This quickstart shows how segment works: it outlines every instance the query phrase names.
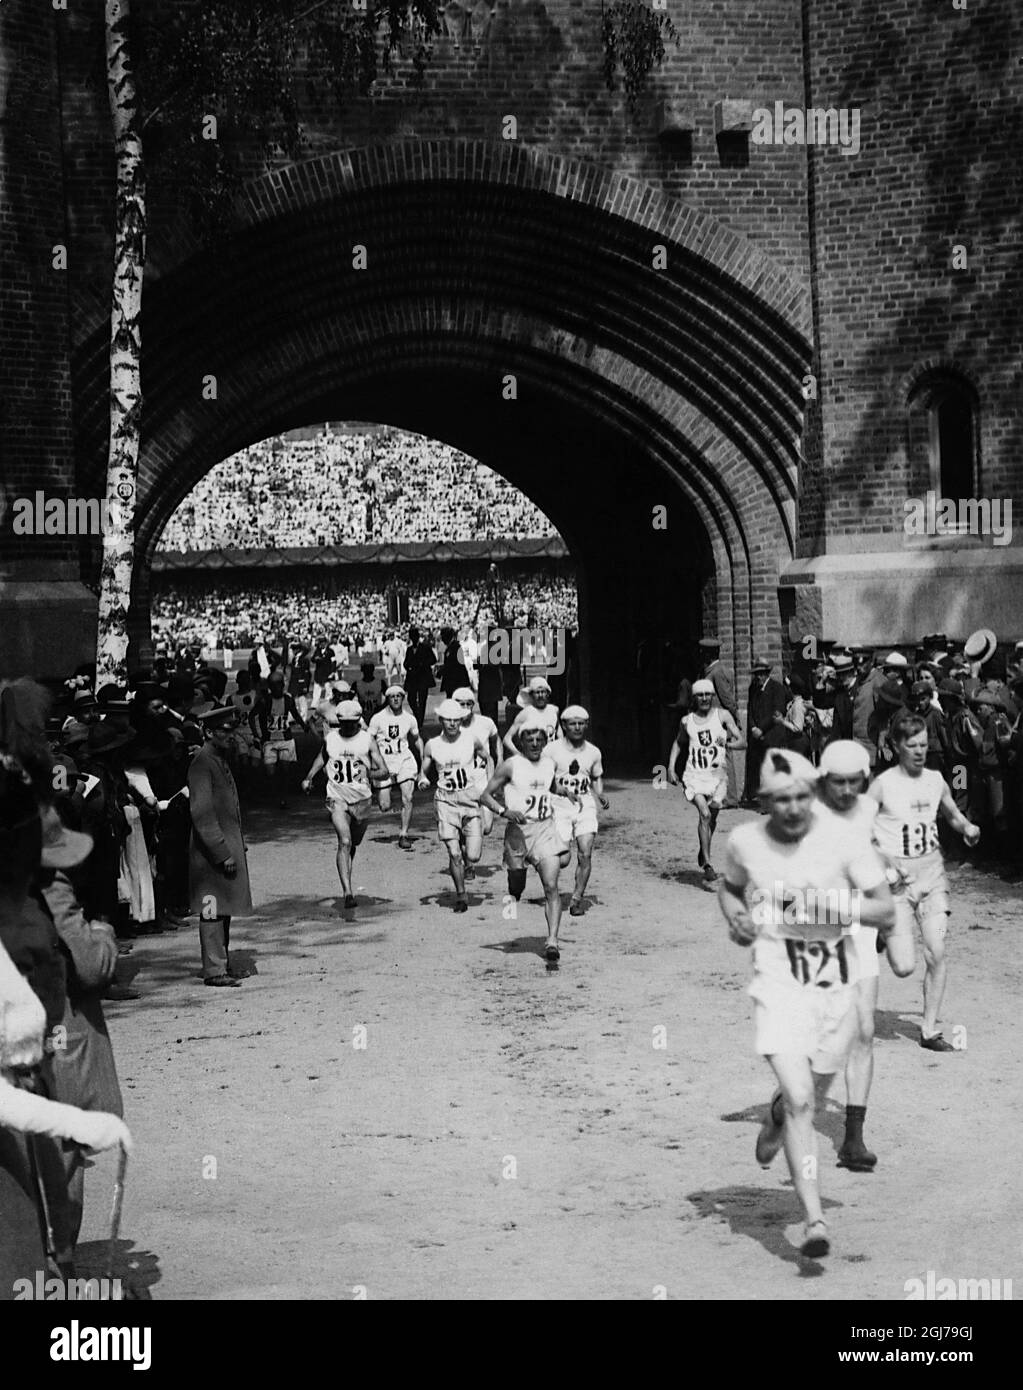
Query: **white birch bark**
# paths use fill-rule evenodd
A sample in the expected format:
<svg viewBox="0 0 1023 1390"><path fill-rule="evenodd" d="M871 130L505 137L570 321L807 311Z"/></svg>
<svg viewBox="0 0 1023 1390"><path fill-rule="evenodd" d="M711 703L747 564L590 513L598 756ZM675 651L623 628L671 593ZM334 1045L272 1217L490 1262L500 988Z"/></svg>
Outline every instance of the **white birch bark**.
<svg viewBox="0 0 1023 1390"><path fill-rule="evenodd" d="M124 685L127 673L127 622L134 556L135 518L141 418L141 301L146 250L145 174L137 98L128 37L130 0L105 0L108 95L112 119L116 165L115 245L112 290L110 369L110 433L106 487L107 521L104 533L97 645L97 688L110 681Z"/></svg>

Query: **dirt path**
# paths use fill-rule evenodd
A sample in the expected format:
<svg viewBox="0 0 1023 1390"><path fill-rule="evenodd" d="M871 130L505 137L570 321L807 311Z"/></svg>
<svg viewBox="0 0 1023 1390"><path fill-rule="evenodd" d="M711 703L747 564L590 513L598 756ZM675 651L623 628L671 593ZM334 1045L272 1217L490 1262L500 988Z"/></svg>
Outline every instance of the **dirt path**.
<svg viewBox="0 0 1023 1390"><path fill-rule="evenodd" d="M746 954L728 942L713 897L696 881L694 817L678 792L610 781L613 809L599 837L592 884L597 902L583 919L564 919L562 968L549 973L542 959L543 913L535 875L514 920L505 920L499 832L488 840L468 915L454 916L428 803L417 805L412 853L397 849L395 819L374 819L356 867L359 908L342 919L336 907L333 837L318 801L249 816L250 865L259 915L234 926L236 954L259 972L235 992L202 988L195 926L135 944L141 1000L108 1006L130 1123L138 1141L122 1226L126 1255L157 1298L715 1298L901 1299L911 1277L1014 1278L1023 1290L1016 1148L1023 1108L1023 1065L1014 1038L1021 990L1019 890L965 872L954 878L953 954L944 1026L966 1025L968 1050L939 1058L916 1046L921 981L882 976L875 1080L865 1136L881 1157L873 1176L834 1168L845 1090L829 1105L821 1174L836 1249L823 1265L798 1260L796 1204L781 1161L767 1174L756 1167L751 1148L770 1086L767 1067L753 1055ZM82 1266L97 1259L111 1176L107 1158L90 1177ZM722 831L748 815L725 813Z"/></svg>

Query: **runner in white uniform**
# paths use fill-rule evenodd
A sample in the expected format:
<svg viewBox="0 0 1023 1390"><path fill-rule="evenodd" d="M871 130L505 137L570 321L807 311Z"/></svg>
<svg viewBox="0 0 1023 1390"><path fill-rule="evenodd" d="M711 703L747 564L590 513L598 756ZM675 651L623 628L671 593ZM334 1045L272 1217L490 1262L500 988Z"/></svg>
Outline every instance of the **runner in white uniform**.
<svg viewBox="0 0 1023 1390"><path fill-rule="evenodd" d="M569 909L572 916L583 915L583 901L592 868L592 850L598 827L597 800L603 810L609 809L610 804L603 791L603 764L600 749L586 740L589 718L588 712L581 706L574 705L566 708L560 716L564 736L547 745L546 753L554 760L556 770L554 806L555 826L560 838L568 844L575 843L577 860L574 887ZM578 804L568 799L570 795L579 797Z"/></svg>
<svg viewBox="0 0 1023 1390"><path fill-rule="evenodd" d="M375 738L390 775L389 783L380 787L378 792L380 809L385 813L390 810L392 785L400 788L401 810L399 848L410 849L409 829L413 804L413 794L424 752L417 721L407 706L404 687L390 684L385 692L385 706L369 720L369 732Z"/></svg>
<svg viewBox="0 0 1023 1390"><path fill-rule="evenodd" d="M358 905L352 891L352 866L356 851L364 836L372 801L371 782L389 781L390 775L373 737L361 727L361 707L357 701L345 701L336 708L337 726L328 725L321 748L301 786L307 792L320 769L326 767L326 808L334 826L338 842L336 862L346 909Z"/></svg>
<svg viewBox="0 0 1023 1390"><path fill-rule="evenodd" d="M547 681L541 676L531 678L526 689L530 702L518 713L504 736L503 744L507 757L515 756L522 748L518 737L525 726L538 727L544 730L547 742L553 741L557 734L559 712L557 707L549 704L551 689Z"/></svg>
<svg viewBox="0 0 1023 1390"><path fill-rule="evenodd" d="M845 1070L847 1098L844 1141L838 1155L838 1165L854 1171L872 1171L878 1159L865 1147L862 1134L873 1073L874 1018L877 1005L879 978L878 929L862 925L851 938L857 956L859 979L856 985L857 1029L850 1047ZM818 814L835 816L839 834L847 836L865 851L870 849L877 803L863 792L870 774L869 756L862 744L852 740L838 740L827 745L820 758L818 790L821 799ZM914 965L911 939L907 953L902 939L889 932L886 942L893 971L902 977L911 973Z"/></svg>
<svg viewBox="0 0 1023 1390"><path fill-rule="evenodd" d="M478 864L482 851L482 833L480 795L475 779L476 756L487 753L484 745L462 727L463 708L450 697L437 706L437 714L442 726L442 734L426 742L419 786L429 787L430 773L436 768L437 786L435 797L439 837L448 850L450 870L456 889L455 912L466 912L468 905L465 890L466 868Z"/></svg>
<svg viewBox="0 0 1023 1390"><path fill-rule="evenodd" d="M452 698L464 712L462 723L464 729L486 748L486 756L477 752L474 771L474 785L482 792L500 760L500 740L497 726L492 719L476 711L475 692L467 686L454 691ZM494 816L490 808L481 805L482 827L484 836L489 834L493 826ZM466 877L473 877L475 872L469 869Z"/></svg>
<svg viewBox="0 0 1023 1390"><path fill-rule="evenodd" d="M711 863L711 845L719 814L727 795L727 750L741 745L741 734L731 715L724 708L712 708L716 689L710 680L700 679L693 684L692 693L695 710L683 717L668 757L668 781L677 786L679 781L675 766L684 742L688 750L681 783L686 799L695 804L699 813L698 832L699 844L698 863L708 883L716 882L718 876Z"/></svg>
<svg viewBox="0 0 1023 1390"><path fill-rule="evenodd" d="M739 826L729 837L719 899L733 941L754 947L754 980L749 992L755 1001L756 1051L767 1058L780 1086L756 1143L757 1160L766 1167L784 1143L789 1170L807 1222L801 1253L813 1259L827 1254L830 1248L817 1179L817 1144L813 1124L816 1103L821 1103L835 1071L842 1067L856 1024L857 953L848 942L850 927L861 924L890 928L895 912L880 857L838 829L835 818L814 815L817 769L797 753L770 749L763 765L759 787L769 815Z"/></svg>
<svg viewBox="0 0 1023 1390"><path fill-rule="evenodd" d="M285 691L283 670L277 669L270 674L266 688L256 700L249 717L250 728L261 744L264 771L268 779L276 783L280 793L288 784L283 777L285 764L298 762L293 728L296 723L308 732L308 725L299 713L293 697ZM282 795L279 803L282 808L287 804Z"/></svg>
<svg viewBox="0 0 1023 1390"><path fill-rule="evenodd" d="M553 811L556 764L545 752L547 740L545 727L539 721L534 725L525 722L519 735L522 750L500 764L482 795L483 803L508 820L504 851L510 894L518 901L525 886L527 862L535 866L544 888L548 936L545 952L548 961L555 962L561 958L558 943L561 909L558 881L560 869L568 863L569 847L557 832ZM572 792L568 799L578 805L580 798ZM497 792L504 796L504 807L496 798Z"/></svg>
<svg viewBox="0 0 1023 1390"><path fill-rule="evenodd" d="M879 807L874 826L874 843L898 875L894 890L897 932L912 939L913 921L919 923L925 960L920 1046L930 1051L947 1052L955 1050L937 1027L946 981L947 967L945 945L949 907L948 888L938 839L937 816L939 810L970 847L978 843L981 830L961 814L941 773L925 768L929 740L925 722L918 714L897 714L889 728L889 740L899 764L880 775L867 790Z"/></svg>

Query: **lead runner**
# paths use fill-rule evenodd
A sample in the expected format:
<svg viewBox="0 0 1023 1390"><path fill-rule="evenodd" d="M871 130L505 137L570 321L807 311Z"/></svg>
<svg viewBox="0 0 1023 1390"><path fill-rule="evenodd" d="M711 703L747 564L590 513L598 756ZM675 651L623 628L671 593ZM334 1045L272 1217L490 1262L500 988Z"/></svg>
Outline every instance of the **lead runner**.
<svg viewBox="0 0 1023 1390"><path fill-rule="evenodd" d="M838 832L836 821L813 814L817 769L797 753L771 749L761 769L760 793L767 818L740 825L729 837L719 901L732 940L743 946L753 945L755 1049L771 1066L779 1084L756 1146L757 1161L767 1167L782 1145L806 1224L800 1253L817 1259L830 1253L830 1241L820 1199L814 1116L849 1048L857 1022L856 998L857 956L848 944L849 926L875 926L888 932L894 924L894 908L883 865L875 851Z"/></svg>

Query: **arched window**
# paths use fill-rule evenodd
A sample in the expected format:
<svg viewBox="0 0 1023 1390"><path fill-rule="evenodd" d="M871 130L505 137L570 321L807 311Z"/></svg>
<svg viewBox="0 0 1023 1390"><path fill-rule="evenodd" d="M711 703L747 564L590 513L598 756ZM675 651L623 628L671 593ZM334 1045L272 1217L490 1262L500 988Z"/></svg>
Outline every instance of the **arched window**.
<svg viewBox="0 0 1023 1390"><path fill-rule="evenodd" d="M967 379L949 369L930 372L916 383L909 400L909 449L911 474L916 484L922 484L942 498L954 500L977 497L980 493L979 429L976 391Z"/></svg>

